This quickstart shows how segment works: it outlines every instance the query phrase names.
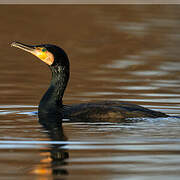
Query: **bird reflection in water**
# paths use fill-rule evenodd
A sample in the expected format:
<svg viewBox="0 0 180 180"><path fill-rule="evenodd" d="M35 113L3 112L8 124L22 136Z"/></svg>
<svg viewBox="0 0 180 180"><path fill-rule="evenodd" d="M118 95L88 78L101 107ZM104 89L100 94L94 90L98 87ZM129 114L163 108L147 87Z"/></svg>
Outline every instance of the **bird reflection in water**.
<svg viewBox="0 0 180 180"><path fill-rule="evenodd" d="M66 136L64 134L62 125L61 116L57 114L51 113L49 114L39 114L39 122L43 127L43 129L45 129L51 141L62 142L67 140ZM63 167L67 165L67 162L64 161L69 158L69 153L64 148L64 147L66 144L67 143L61 144L53 142L52 143L49 148L49 150L45 150L45 152L49 152L50 154L51 164L52 174L55 175L68 175L68 171ZM44 150L43 151L44 153Z"/></svg>

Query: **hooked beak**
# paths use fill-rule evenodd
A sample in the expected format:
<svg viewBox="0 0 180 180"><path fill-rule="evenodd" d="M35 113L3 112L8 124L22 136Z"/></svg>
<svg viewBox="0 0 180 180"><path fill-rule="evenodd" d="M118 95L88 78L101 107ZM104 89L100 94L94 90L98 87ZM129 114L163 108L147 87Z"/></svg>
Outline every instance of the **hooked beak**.
<svg viewBox="0 0 180 180"><path fill-rule="evenodd" d="M12 44L11 42L11 46L16 47L25 51L29 52L33 54L35 52L35 48L33 46L27 45L17 42L13 42Z"/></svg>
<svg viewBox="0 0 180 180"><path fill-rule="evenodd" d="M34 55L44 62L49 65L52 65L54 61L54 57L52 53L46 50L45 52L41 50L44 48L36 46L26 45L22 43L17 42L13 42L12 44L11 42L11 46L16 47L23 50L28 52Z"/></svg>

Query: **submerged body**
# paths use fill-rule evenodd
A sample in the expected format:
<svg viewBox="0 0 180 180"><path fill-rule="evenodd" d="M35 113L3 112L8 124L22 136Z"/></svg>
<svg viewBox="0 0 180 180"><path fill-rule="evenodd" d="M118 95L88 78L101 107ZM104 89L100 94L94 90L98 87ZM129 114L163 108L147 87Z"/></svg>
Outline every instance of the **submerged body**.
<svg viewBox="0 0 180 180"><path fill-rule="evenodd" d="M72 106L63 105L62 100L69 78L69 60L67 55L64 50L54 45L48 45L50 44L31 46L20 43L15 42L11 45L19 48L29 52L36 56L48 65L52 73L52 77L50 85L47 91L44 95L40 102L38 111L39 115L46 116L50 114L56 114L62 118L68 119L76 121L104 121L119 122L125 119L132 118L141 118L148 117L152 118L165 117L169 116L160 112L147 109L138 105L123 102L115 101L108 101L92 103L87 103L71 105Z"/></svg>
<svg viewBox="0 0 180 180"><path fill-rule="evenodd" d="M76 104L69 106L64 105L62 109L61 109L63 116L63 118L68 119L70 119L74 121L84 120L85 121L103 121L116 122L120 122L126 119L126 120L132 118L147 118L145 117L154 118L163 117L167 117L169 116L164 113L160 112L151 110L138 105L123 102L117 101L103 101L99 102L89 103Z"/></svg>

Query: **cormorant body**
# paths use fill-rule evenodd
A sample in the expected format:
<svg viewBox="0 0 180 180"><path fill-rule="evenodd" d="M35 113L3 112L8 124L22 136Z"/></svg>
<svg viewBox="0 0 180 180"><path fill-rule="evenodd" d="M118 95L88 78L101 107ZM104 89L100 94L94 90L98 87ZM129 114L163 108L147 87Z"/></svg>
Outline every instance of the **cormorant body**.
<svg viewBox="0 0 180 180"><path fill-rule="evenodd" d="M107 121L118 122L128 118L143 118L148 117L152 118L165 117L169 116L161 112L150 110L141 106L129 103L122 102L116 101L105 101L101 102L89 103L75 104L70 106L66 105L63 105L62 100L69 78L70 69L69 66L69 60L67 55L63 49L57 46L48 44L32 46L23 44L21 43L15 42L11 45L19 48L29 52L36 56L48 65L52 73L52 77L50 85L47 91L42 98L39 105L38 111L39 115L46 117L50 114L60 114L62 118L68 119L76 121Z"/></svg>

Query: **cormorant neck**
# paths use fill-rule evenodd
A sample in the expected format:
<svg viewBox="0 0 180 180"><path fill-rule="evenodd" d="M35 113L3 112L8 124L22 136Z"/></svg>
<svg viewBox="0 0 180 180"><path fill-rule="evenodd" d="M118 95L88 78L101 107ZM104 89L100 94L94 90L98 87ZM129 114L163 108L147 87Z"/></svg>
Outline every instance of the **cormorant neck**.
<svg viewBox="0 0 180 180"><path fill-rule="evenodd" d="M62 99L69 79L69 65L67 66L60 65L56 65L54 66L50 66L50 68L52 73L52 77L50 85L47 91L42 98L39 105L39 113L57 113L63 105L62 103Z"/></svg>
<svg viewBox="0 0 180 180"><path fill-rule="evenodd" d="M69 79L69 67L56 65L57 66L51 67L50 68L52 72L52 77L50 87L50 89L54 89L53 90L54 99L56 100L58 106L59 103L62 104L62 100L64 93L65 90Z"/></svg>

